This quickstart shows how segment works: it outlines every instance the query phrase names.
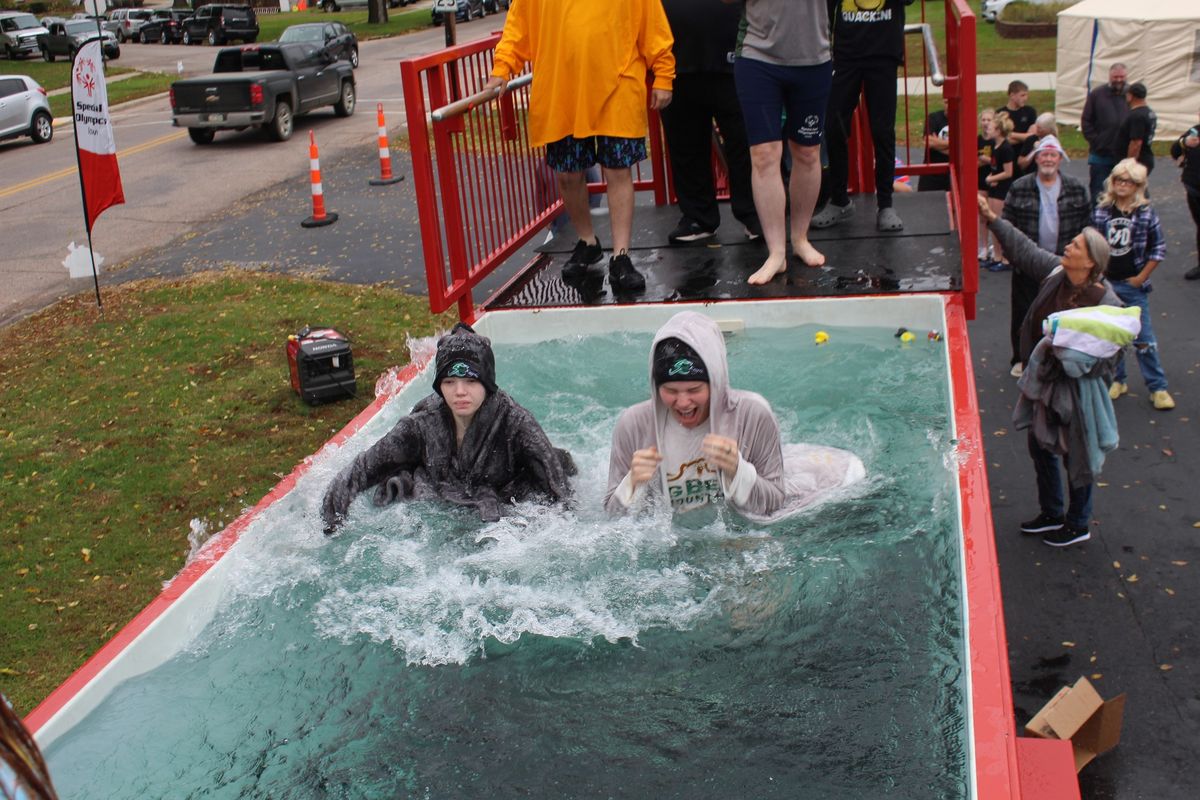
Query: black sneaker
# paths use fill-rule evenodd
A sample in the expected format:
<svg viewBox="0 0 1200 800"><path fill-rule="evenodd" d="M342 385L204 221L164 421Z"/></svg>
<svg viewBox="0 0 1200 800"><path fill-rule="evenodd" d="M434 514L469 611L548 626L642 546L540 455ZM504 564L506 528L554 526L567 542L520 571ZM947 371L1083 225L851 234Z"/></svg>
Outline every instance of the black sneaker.
<svg viewBox="0 0 1200 800"><path fill-rule="evenodd" d="M700 224L685 217L668 236L669 243L673 245L696 242L715 237L715 231L707 229Z"/></svg>
<svg viewBox="0 0 1200 800"><path fill-rule="evenodd" d="M564 266L562 272L564 278L580 278L586 273L589 266L600 262L603 256L602 248L597 237L595 244L589 244L582 240L578 240L569 259Z"/></svg>
<svg viewBox="0 0 1200 800"><path fill-rule="evenodd" d="M610 259L609 266L609 272L610 284L615 292L636 292L645 289L645 279L634 267L631 260L627 254L621 253Z"/></svg>
<svg viewBox="0 0 1200 800"><path fill-rule="evenodd" d="M1065 520L1061 517L1054 517L1041 513L1034 519L1020 523L1020 530L1024 533L1044 533L1052 531L1056 531L1064 527Z"/></svg>
<svg viewBox="0 0 1200 800"><path fill-rule="evenodd" d="M1190 269L1184 273L1184 278L1187 280L1195 280L1200 279L1200 266L1197 266Z"/></svg>
<svg viewBox="0 0 1200 800"><path fill-rule="evenodd" d="M1044 544L1056 547L1064 547L1090 540L1090 529L1086 526L1077 528L1069 525L1064 525L1054 531L1046 533L1042 540Z"/></svg>

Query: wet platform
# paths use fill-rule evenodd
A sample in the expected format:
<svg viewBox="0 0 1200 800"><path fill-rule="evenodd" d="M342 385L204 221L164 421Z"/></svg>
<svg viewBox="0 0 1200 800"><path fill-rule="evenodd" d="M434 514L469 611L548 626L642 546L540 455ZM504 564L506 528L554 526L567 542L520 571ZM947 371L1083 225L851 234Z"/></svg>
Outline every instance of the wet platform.
<svg viewBox="0 0 1200 800"><path fill-rule="evenodd" d="M668 245L667 236L680 219L676 206L636 208L630 256L647 281L646 290L633 294L613 293L607 278L607 258L593 267L582 281L565 282L561 273L575 240L570 228L541 247L531 262L483 304L486 309L580 306L614 304L813 297L948 291L961 289L962 279L959 245L945 192L896 194L894 204L905 223L903 232L883 233L876 230L874 196L853 197L856 213L833 228L811 231L810 239L826 257L826 266L813 268L790 256L787 272L762 287L749 285L745 280L763 263L767 250L762 240L748 241L743 226L732 216L727 205L722 206L723 221L715 240L680 246ZM612 246L607 214L593 214L594 228L603 245Z"/></svg>

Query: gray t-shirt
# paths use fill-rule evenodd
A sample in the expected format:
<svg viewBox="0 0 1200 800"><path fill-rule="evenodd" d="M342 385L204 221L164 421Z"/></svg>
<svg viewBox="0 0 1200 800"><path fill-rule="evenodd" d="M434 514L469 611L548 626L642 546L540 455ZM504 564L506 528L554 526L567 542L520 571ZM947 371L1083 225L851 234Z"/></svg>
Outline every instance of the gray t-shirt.
<svg viewBox="0 0 1200 800"><path fill-rule="evenodd" d="M831 59L827 0L746 0L736 55L768 63L785 66L811 66L825 63Z"/></svg>
<svg viewBox="0 0 1200 800"><path fill-rule="evenodd" d="M1056 176L1055 182L1048 186L1039 179L1037 180L1040 196L1040 209L1038 227L1038 244L1040 248L1052 253L1056 252L1059 232L1059 217L1057 205L1062 186L1062 178Z"/></svg>

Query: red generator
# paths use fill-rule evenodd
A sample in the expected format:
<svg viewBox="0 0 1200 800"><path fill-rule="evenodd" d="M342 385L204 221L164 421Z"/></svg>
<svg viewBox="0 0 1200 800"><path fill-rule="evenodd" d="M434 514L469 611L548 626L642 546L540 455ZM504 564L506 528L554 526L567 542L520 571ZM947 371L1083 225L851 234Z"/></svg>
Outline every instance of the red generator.
<svg viewBox="0 0 1200 800"><path fill-rule="evenodd" d="M307 327L288 337L286 351L292 388L299 394L303 401L311 405L355 397L357 392L352 353L349 340L334 328L312 328Z"/></svg>

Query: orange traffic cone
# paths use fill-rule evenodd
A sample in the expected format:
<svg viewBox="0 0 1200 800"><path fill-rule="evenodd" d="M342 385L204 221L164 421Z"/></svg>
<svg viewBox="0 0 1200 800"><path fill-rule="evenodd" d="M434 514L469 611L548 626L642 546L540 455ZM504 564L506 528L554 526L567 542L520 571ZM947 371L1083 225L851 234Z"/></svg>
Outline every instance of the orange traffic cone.
<svg viewBox="0 0 1200 800"><path fill-rule="evenodd" d="M330 225L338 219L338 214L331 212L327 213L325 209L319 162L318 148L314 132L310 130L310 177L312 192L313 215L301 222L302 227L309 228Z"/></svg>
<svg viewBox="0 0 1200 800"><path fill-rule="evenodd" d="M378 142L381 171L381 177L369 181L369 185L387 185L396 183L403 180L404 176L397 176L393 177L384 111L382 103L378 103L377 108Z"/></svg>

